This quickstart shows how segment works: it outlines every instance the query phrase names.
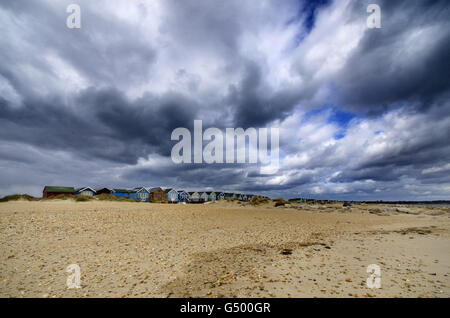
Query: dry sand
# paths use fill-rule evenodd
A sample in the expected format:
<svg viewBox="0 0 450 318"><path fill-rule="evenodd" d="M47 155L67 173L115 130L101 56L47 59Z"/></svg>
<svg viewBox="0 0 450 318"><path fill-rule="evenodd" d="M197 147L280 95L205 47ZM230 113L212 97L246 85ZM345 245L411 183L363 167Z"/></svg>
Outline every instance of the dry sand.
<svg viewBox="0 0 450 318"><path fill-rule="evenodd" d="M344 209L341 204L327 205L299 205L276 208L268 204L256 207L228 202L201 205L176 205L101 201L77 202L57 200L53 201L0 203L0 297L450 297L450 291L450 208L403 207L372 205L356 205ZM69 264L78 264L81 269L81 289L67 289L66 282L68 275L66 269ZM366 286L368 264L378 264L381 269L381 289L371 289Z"/></svg>

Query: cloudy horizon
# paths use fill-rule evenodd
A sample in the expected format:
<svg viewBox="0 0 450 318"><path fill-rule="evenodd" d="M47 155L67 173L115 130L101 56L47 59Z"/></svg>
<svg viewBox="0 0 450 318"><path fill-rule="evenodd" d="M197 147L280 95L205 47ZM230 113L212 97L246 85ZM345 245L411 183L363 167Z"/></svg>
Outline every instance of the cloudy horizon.
<svg viewBox="0 0 450 318"><path fill-rule="evenodd" d="M133 188L138 186L167 187L190 190L215 190L259 194L274 197L355 200L450 200L450 34L449 7L447 1L399 1L295 0L273 1L145 0L83 1L18 0L0 2L0 169L0 196L16 193L28 193L39 197L45 185ZM263 175L256 164L175 164L171 159L171 151L176 142L171 140L171 132L180 126L192 130L194 120L203 120L203 128L276 127L280 132L280 168L275 174ZM78 3L81 9L81 29L71 29L66 26L67 5ZM367 5L377 3L381 9L381 28L367 28Z"/></svg>

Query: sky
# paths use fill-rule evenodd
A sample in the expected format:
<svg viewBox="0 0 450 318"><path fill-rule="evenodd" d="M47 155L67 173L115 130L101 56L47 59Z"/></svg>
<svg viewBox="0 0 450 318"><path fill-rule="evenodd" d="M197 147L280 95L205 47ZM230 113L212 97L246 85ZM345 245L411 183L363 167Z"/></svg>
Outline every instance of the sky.
<svg viewBox="0 0 450 318"><path fill-rule="evenodd" d="M198 0L114 0L92 1L16 0L0 2L0 195L24 193L40 196L45 185L133 188L139 186L252 193L285 198L299 197L348 200L450 200L450 26L448 1L371 1L231 0L224 1ZM260 174L260 164L174 164L170 152L177 141L170 140L174 128L185 127L192 131L194 120L203 120L203 128L279 128L280 167L274 174ZM367 5L375 2L381 9L381 28L367 28ZM66 8L76 2L81 8L81 28L68 28Z"/></svg>

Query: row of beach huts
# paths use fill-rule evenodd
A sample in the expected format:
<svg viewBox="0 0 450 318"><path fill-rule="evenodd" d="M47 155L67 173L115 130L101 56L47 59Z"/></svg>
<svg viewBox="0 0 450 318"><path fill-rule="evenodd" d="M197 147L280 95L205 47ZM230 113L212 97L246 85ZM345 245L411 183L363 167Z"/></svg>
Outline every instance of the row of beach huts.
<svg viewBox="0 0 450 318"><path fill-rule="evenodd" d="M151 188L147 187L137 187L131 190L125 189L106 188L96 189L89 187L76 188L72 187L52 186L45 186L43 192L43 198L48 198L54 196L67 194L68 195L97 196L95 195L107 194L133 199L144 202L165 203L202 203L212 201L230 199L236 199L242 201L249 201L256 195L250 194L207 191L189 192L182 190L177 190L170 188L164 189L160 187L155 187Z"/></svg>

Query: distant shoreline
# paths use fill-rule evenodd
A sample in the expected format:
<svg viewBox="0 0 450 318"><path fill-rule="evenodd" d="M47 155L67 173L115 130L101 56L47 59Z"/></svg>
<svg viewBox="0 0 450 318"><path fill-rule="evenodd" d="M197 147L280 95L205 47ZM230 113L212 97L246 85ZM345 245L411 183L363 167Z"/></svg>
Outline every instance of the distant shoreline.
<svg viewBox="0 0 450 318"><path fill-rule="evenodd" d="M381 200L371 201L347 200L342 200L312 199L298 198L295 198L287 200L291 202L299 201L303 201L306 203L341 203L348 202L356 204L360 203L367 204L395 204L418 205L424 205L428 206L433 205L446 206L450 206L450 200L442 200L420 201L385 201Z"/></svg>

